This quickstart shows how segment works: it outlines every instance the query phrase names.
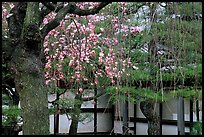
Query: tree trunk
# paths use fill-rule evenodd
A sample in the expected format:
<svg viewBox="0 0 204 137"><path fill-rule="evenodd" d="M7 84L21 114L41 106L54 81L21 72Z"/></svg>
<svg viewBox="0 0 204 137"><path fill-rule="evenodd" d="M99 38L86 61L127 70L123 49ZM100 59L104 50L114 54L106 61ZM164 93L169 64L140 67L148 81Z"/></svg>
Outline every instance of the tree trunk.
<svg viewBox="0 0 204 137"><path fill-rule="evenodd" d="M145 100L147 101L142 101L140 104L140 108L145 117L147 118L148 122L148 135L160 135L160 117L157 113L155 107L156 107L155 102L156 104L156 101L150 100ZM156 71L158 66L157 65L158 60L157 59L157 49L156 44L157 40L154 34L152 34L152 38L150 41L148 49L149 53L150 53L149 60L150 65L153 65L150 67L155 67L150 69L150 74L152 78L151 81L150 89L156 91L154 92L158 92L158 85L156 80L155 82L156 76ZM157 15L156 11L157 3L153 3L152 6L150 3L150 20L153 22L151 23L156 23L157 19Z"/></svg>
<svg viewBox="0 0 204 137"><path fill-rule="evenodd" d="M10 47L13 49L10 62L10 70L14 72L16 90L19 94L20 100L20 104L22 109L23 123L23 135L49 135L49 124L48 103L47 88L45 84L44 71L42 61L42 57L41 55L43 47L42 42L43 44L43 39L41 36L39 29L39 2L18 2L15 6L11 11L12 15L8 19L9 33L9 37L11 41Z"/></svg>
<svg viewBox="0 0 204 137"><path fill-rule="evenodd" d="M73 118L70 126L69 135L76 135L77 133L78 126L79 118L77 115L74 119Z"/></svg>
<svg viewBox="0 0 204 137"><path fill-rule="evenodd" d="M148 122L148 135L160 135L160 119L158 115L156 113L156 109L154 107L156 102L155 101L147 100L148 101L144 101L140 102L140 108L145 117L147 118Z"/></svg>
<svg viewBox="0 0 204 137"><path fill-rule="evenodd" d="M82 101L78 102L77 100L81 100L81 94L77 94L75 97L75 101L78 103L74 104L73 112L71 113L73 113L72 116L72 120L69 131L69 135L76 135L77 133L78 125L80 114L80 109L83 102Z"/></svg>
<svg viewBox="0 0 204 137"><path fill-rule="evenodd" d="M17 91L19 91L20 100L20 104L22 109L23 115L23 135L44 135L49 134L49 123L48 106L48 102L47 89L45 84L44 75L42 72L42 66L35 64L36 60L40 62L34 55L26 53L28 55L27 56L20 58L17 59L16 66L19 67L15 79L16 87Z"/></svg>

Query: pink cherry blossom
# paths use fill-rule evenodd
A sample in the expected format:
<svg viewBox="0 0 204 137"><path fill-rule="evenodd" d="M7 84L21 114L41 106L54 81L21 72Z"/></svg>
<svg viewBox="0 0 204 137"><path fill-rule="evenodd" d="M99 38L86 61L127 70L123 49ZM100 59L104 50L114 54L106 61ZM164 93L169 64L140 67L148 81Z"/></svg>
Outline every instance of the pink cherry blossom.
<svg viewBox="0 0 204 137"><path fill-rule="evenodd" d="M101 12L97 14L85 16L80 16L73 14L67 14L64 19L60 22L59 26L49 32L47 36L45 37L43 45L45 56L46 61L45 66L45 72L46 84L62 79L68 81L72 84L76 82L79 84L84 82L91 81L93 82L88 83L90 86L99 85L98 79L101 77L105 77L111 80L111 84L115 84L115 81L120 79L123 74L128 67L131 67L132 63L130 58L125 57L125 50L121 50L122 43L124 43L126 37L130 34L137 35L141 30L136 26L127 26L128 19L124 15L126 14L127 8L126 9L127 3L122 1L120 4L122 18L120 18L116 15L109 14L108 12ZM76 5L82 9L91 9L98 5L98 2L80 2ZM42 27L51 21L58 15L54 12L50 12L43 20ZM8 11L3 8L2 13L2 21L3 27L6 31L7 22L5 21L7 16L9 15L9 11ZM108 22L111 21L111 27L107 28L104 26L96 26L103 22ZM2 4L2 7L8 7L13 8L14 4L7 4L7 2ZM96 30L98 27L100 31L97 35ZM123 37L118 38L119 33L121 33ZM81 92L83 89L83 84L82 87L78 88ZM90 73L94 73L93 77L90 77ZM107 6L108 11L110 6ZM75 20L69 19L71 18Z"/></svg>
<svg viewBox="0 0 204 137"><path fill-rule="evenodd" d="M79 88L79 92L82 93L83 91L83 89L81 88Z"/></svg>

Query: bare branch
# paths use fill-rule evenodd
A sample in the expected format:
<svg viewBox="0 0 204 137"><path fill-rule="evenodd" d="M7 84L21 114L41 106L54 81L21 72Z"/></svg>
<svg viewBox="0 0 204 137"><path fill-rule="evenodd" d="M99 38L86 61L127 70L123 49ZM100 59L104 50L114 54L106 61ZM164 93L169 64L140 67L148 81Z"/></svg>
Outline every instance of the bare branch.
<svg viewBox="0 0 204 137"><path fill-rule="evenodd" d="M75 9L69 12L71 14L76 14L80 16L84 16L89 15L97 14L99 11L110 3L112 2L101 2L98 6L92 9L86 10L80 9L80 8L75 5L77 4L73 4L73 7Z"/></svg>
<svg viewBox="0 0 204 137"><path fill-rule="evenodd" d="M49 32L50 31L58 26L63 18L65 17L67 13L80 15L81 16L92 15L97 13L104 7L110 3L111 2L102 2L96 7L92 9L87 10L83 10L76 6L76 4L72 2L68 3L68 5L60 9L57 14L54 20L50 21L49 23L45 25L41 31L42 32L42 36L45 37ZM50 7L48 8L53 9L55 8L50 6Z"/></svg>
<svg viewBox="0 0 204 137"><path fill-rule="evenodd" d="M67 87L62 93L59 93L59 97L60 96L65 93L68 89ZM56 99L52 101L48 101L48 103L52 103L52 104L56 102L57 100Z"/></svg>

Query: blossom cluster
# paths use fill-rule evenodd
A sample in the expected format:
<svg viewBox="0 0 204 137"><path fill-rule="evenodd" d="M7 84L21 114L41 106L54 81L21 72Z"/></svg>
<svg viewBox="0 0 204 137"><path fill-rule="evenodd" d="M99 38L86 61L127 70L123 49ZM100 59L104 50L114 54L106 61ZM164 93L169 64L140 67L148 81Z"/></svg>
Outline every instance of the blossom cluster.
<svg viewBox="0 0 204 137"><path fill-rule="evenodd" d="M8 25L7 21L6 21L9 16L11 16L10 11L14 6L14 4L10 2L2 2L2 28L4 35L7 35L9 28L8 30Z"/></svg>
<svg viewBox="0 0 204 137"><path fill-rule="evenodd" d="M104 12L99 14L84 16L70 15L72 14L67 15L57 28L49 32L45 39L44 46L44 52L46 55L47 62L45 68L46 73L45 75L46 79L46 84L55 81L62 79L81 85L81 83L88 82L90 86L99 85L99 79L103 77L107 77L112 82L109 84L115 84L117 79L118 81L127 68L131 66L131 59L121 54L124 53L124 47L122 47L117 36L119 33L118 29L125 37L129 34L140 32L139 28L136 26L128 26L123 24L119 21L119 17L110 15L105 16ZM97 5L97 3L86 2L76 5L83 9L88 8L88 9L92 8ZM99 23L103 22L111 21L111 26L107 28ZM125 12L125 3L122 3L123 7L123 12ZM79 89L81 93L84 88L80 87ZM48 19L44 19L46 25ZM113 32L113 36L111 34L106 32ZM98 28L99 32L96 32ZM118 53L120 53L120 57Z"/></svg>
<svg viewBox="0 0 204 137"><path fill-rule="evenodd" d="M84 16L80 16L73 14L67 14L58 27L50 31L45 38L43 43L44 53L46 57L45 72L46 84L47 84L61 80L67 81L71 84L77 84L78 86L79 92L83 92L83 83L89 84L91 88L91 86L99 86L101 78L109 79L111 84L116 84L116 81L120 80L125 71L131 66L131 59L126 55L124 42L126 38L129 34L137 34L141 30L136 26L130 26L126 23L129 21L126 17L127 3L121 2L119 6L122 10L122 13L118 16L111 14L106 10L106 12L101 11L100 13L93 15ZM6 32L8 28L7 26L6 17L10 16L9 10L15 6L11 3L6 2L2 4L2 22L4 31ZM84 10L93 8L98 6L98 2L80 2L76 4L80 8ZM41 27L45 26L48 23L55 18L57 14L54 12L50 12L43 20ZM110 9L109 4L106 8ZM122 38L118 35L122 34Z"/></svg>

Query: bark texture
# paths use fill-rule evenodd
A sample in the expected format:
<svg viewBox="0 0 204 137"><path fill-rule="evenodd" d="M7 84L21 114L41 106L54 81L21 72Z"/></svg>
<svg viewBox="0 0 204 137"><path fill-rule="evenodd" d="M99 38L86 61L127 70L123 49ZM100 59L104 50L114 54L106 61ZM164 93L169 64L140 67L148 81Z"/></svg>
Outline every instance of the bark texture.
<svg viewBox="0 0 204 137"><path fill-rule="evenodd" d="M41 62L37 58L29 54L25 55L24 53L25 57L18 57L17 62L16 60L16 65L18 68L17 74L15 78L16 88L18 92L19 90L20 102L23 114L23 134L26 135L44 135L49 134L49 123L48 106L47 99L48 101L47 94L47 89L44 83L45 83L43 76L44 76L42 69L42 66L38 65L37 61Z"/></svg>
<svg viewBox="0 0 204 137"><path fill-rule="evenodd" d="M20 100L20 104L22 109L23 121L23 135L45 135L49 134L49 121L47 95L47 90L44 77L43 70L43 65L41 60L42 42L43 39L40 36L38 24L39 19L38 15L39 15L38 7L39 3L32 3L18 2L12 11L13 15L8 19L9 27L9 36L11 43L9 46L13 48L9 65L10 63L10 70L14 72L15 83L16 87L15 87L19 94Z"/></svg>
<svg viewBox="0 0 204 137"><path fill-rule="evenodd" d="M147 118L148 122L148 135L160 135L160 119L156 112L154 107L155 105L155 101L147 100L149 101L144 101L140 103L140 108L145 117Z"/></svg>

